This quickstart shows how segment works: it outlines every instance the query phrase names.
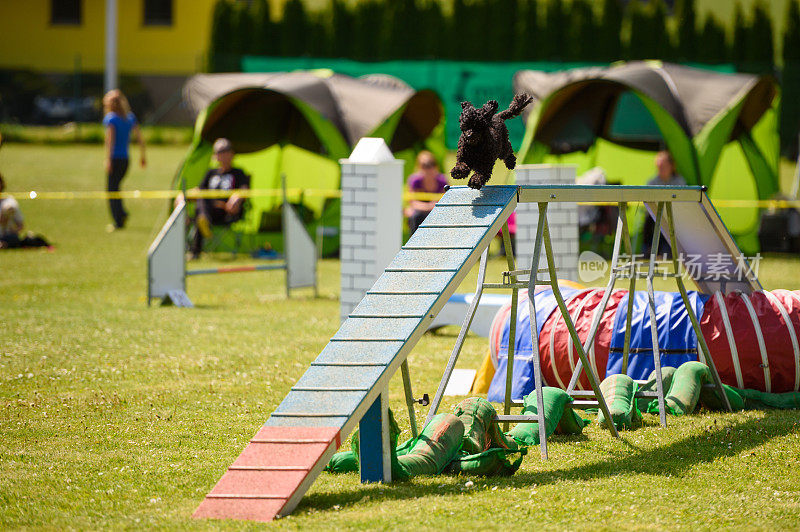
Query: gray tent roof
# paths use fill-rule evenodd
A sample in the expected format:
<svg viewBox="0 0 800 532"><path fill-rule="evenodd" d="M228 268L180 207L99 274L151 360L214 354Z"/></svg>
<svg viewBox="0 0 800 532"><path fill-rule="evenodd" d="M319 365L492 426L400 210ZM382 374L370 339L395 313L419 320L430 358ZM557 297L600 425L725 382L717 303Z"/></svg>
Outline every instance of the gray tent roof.
<svg viewBox="0 0 800 532"><path fill-rule="evenodd" d="M184 99L195 115L222 97L242 91L260 90L298 99L311 107L336 126L350 145L354 145L360 138L370 133L404 105L408 104L396 135L407 140L427 137L442 118L441 102L436 94L431 91L416 91L400 80L386 75L372 75L359 78L328 72L302 72L249 73L219 74L199 74L190 78L184 86L183 93ZM259 105L256 98L249 98L250 106ZM233 112L236 105L232 104L228 112ZM247 113L248 109L241 109L237 112ZM215 111L215 115L224 115ZM392 148L401 149L406 146Z"/></svg>
<svg viewBox="0 0 800 532"><path fill-rule="evenodd" d="M690 137L694 136L714 117L728 107L746 97L745 106L739 118L742 127L752 127L769 107L776 93L774 84L770 78L746 74L726 74L668 63L645 61L636 61L604 68L590 67L550 73L526 70L517 72L514 77L514 89L516 93L528 92L541 101L559 91L551 105L555 104L557 108L578 106L586 108L586 114L598 117L603 114L600 107L607 105L625 91L631 89L641 92L661 105L681 126ZM598 91L604 91L607 98L595 98ZM547 113L550 117L557 113L555 109Z"/></svg>

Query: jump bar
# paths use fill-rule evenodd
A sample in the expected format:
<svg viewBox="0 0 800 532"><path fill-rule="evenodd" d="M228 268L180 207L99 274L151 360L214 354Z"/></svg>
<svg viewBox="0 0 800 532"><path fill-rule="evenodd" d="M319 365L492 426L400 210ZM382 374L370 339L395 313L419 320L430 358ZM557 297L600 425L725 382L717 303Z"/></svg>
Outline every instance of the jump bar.
<svg viewBox="0 0 800 532"><path fill-rule="evenodd" d="M225 273L251 272L254 271L281 270L287 269L286 263L270 265L254 265L205 269L193 270L186 271L186 275L220 274Z"/></svg>

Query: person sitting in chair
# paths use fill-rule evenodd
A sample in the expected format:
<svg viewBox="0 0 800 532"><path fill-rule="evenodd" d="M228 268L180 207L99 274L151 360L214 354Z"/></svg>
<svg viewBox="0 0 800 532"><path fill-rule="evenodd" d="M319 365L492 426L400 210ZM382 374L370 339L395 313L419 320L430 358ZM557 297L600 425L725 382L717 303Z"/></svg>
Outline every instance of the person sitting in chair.
<svg viewBox="0 0 800 532"><path fill-rule="evenodd" d="M202 250L204 237L209 238L212 234L210 225L229 225L241 218L244 198L234 191L228 198L198 198L197 202L195 223L197 228L191 247L192 258L198 258ZM225 138L219 138L214 142L213 152L219 166L208 171L198 187L201 190L209 190L228 191L244 189L249 189L250 183L250 177L242 170L232 166L234 151L231 141Z"/></svg>

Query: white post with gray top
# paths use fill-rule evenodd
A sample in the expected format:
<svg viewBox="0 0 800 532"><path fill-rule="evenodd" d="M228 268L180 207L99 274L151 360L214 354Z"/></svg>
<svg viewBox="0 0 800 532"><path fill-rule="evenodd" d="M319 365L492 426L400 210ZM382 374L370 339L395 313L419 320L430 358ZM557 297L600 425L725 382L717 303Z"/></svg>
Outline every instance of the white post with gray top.
<svg viewBox="0 0 800 532"><path fill-rule="evenodd" d="M361 138L349 158L340 160L342 171L342 189L340 243L341 282L340 317L343 322L364 296L400 249L402 242L402 227L403 161L395 159L385 142L378 138Z"/></svg>

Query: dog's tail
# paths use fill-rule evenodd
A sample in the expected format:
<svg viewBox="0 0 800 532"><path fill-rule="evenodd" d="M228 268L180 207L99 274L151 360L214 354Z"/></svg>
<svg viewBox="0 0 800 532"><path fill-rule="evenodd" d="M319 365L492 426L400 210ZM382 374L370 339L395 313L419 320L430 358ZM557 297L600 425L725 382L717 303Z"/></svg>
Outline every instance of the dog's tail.
<svg viewBox="0 0 800 532"><path fill-rule="evenodd" d="M518 116L523 110L534 98L526 93L522 93L515 96L507 109L497 114L498 117L504 120Z"/></svg>

